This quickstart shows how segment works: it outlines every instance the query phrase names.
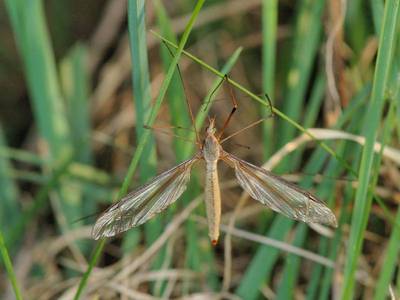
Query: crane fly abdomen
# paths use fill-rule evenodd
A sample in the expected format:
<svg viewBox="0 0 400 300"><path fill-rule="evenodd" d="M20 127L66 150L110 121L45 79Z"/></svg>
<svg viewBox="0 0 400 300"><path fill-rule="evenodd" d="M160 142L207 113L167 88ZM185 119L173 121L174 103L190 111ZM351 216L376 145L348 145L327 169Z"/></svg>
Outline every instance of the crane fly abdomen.
<svg viewBox="0 0 400 300"><path fill-rule="evenodd" d="M221 199L219 183L217 167L217 161L211 163L207 163L206 168L205 196L205 201L209 232L209 236L213 245L217 243L219 235L219 230L221 215Z"/></svg>
<svg viewBox="0 0 400 300"><path fill-rule="evenodd" d="M220 159L220 155L222 151L219 141L215 136L215 128L213 123L207 128L207 135L202 148L203 155L206 165L205 192L204 197L208 222L209 236L213 245L216 245L219 235L219 230L221 215L221 199L218 175L217 166L218 160Z"/></svg>

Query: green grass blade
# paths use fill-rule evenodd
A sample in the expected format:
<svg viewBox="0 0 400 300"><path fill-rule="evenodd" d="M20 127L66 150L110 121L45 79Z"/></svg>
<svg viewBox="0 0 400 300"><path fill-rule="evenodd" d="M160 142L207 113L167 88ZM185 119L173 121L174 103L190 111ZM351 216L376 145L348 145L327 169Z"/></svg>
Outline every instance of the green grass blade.
<svg viewBox="0 0 400 300"><path fill-rule="evenodd" d="M89 81L86 67L87 65L87 49L81 44L76 44L69 52L65 58L60 62L60 79L63 93L66 103L66 112L68 119L71 136L71 142L75 151L75 161L80 163L89 164L93 162L91 143L91 133L88 89L89 91ZM96 209L96 203L92 193L87 187L71 180L68 185L74 189L74 196L82 201L82 208L81 215L92 214ZM69 218L70 223L74 223ZM74 218L78 218L75 214Z"/></svg>
<svg viewBox="0 0 400 300"><path fill-rule="evenodd" d="M283 276L279 286L278 291L277 299L288 299L293 298L293 294L297 281L299 275L301 259L297 256L291 254L286 257L283 272ZM315 174L319 172L323 166L325 161L326 161L327 155L322 149L316 149L313 153L311 158L308 162L305 168L305 172L309 174ZM294 246L300 247L304 246L308 231L308 227L304 224L299 224L297 227L296 234L293 243ZM305 177L300 184L303 188L308 189L312 186L313 177ZM321 193L321 188L324 187L320 184L316 194L322 199L326 198Z"/></svg>
<svg viewBox="0 0 400 300"><path fill-rule="evenodd" d="M54 55L45 18L42 0L23 1L19 0L14 1L6 0L6 6L14 32L20 54L22 59L34 115L40 134L44 139L49 151L49 158L52 163L52 167L58 168L57 164L67 155L73 153L73 145L65 106L59 84ZM55 203L56 215L64 216L57 219L62 230L66 229L71 226L78 226L69 222L82 214L94 212L86 211L79 189L75 190L75 185L65 177L59 187ZM63 222L64 218L68 222Z"/></svg>
<svg viewBox="0 0 400 300"><path fill-rule="evenodd" d="M15 295L16 299L23 299L18 284L12 264L11 260L9 256L8 252L3 236L1 229L0 231L0 252L3 259L3 262L5 266L7 273L9 279L12 285Z"/></svg>
<svg viewBox="0 0 400 300"><path fill-rule="evenodd" d="M281 111L292 120L299 121L300 117L301 108L304 104L304 98L307 86L310 79L311 70L317 53L318 46L320 41L322 28L322 16L325 1L321 0L316 1L312 0L302 0L300 5L295 26L295 34L291 53L292 61L287 75L285 91L283 98L285 101ZM295 128L289 125L283 120L278 123L278 134L280 138L276 146L279 148L294 137L295 132ZM279 171L284 171L285 165L288 161L286 158L281 164L284 168Z"/></svg>
<svg viewBox="0 0 400 300"><path fill-rule="evenodd" d="M368 28L366 22L367 18L366 17L366 13L363 4L364 1L358 0L348 1L347 10L345 24L345 30L349 37L349 42L352 48L358 55L362 51L367 37L367 33L366 28Z"/></svg>
<svg viewBox="0 0 400 300"><path fill-rule="evenodd" d="M400 208L398 208L395 220L389 241L386 251L384 261L376 287L374 297L375 300L383 299L388 297L389 287L398 262L398 256L400 252ZM384 135L385 135L383 143L386 143L396 121L396 108L395 101L392 100L390 109L387 118L385 131ZM378 174L375 175L375 181L377 180ZM381 153L383 150L381 148Z"/></svg>
<svg viewBox="0 0 400 300"><path fill-rule="evenodd" d="M344 236L342 228L344 224L350 223L351 211L350 207L353 202L355 190L351 183L347 183L345 187L343 195L343 200L340 209L341 212L338 221L339 226L337 230L335 230L335 235L330 244L330 248L328 252L329 257L332 261L336 261L340 252L341 242ZM365 116L365 103L369 100L369 95L364 93L370 89L366 86L364 90L362 90L352 99L353 105L353 109L349 108L345 110L337 123L341 124L348 123L344 121L344 119L349 117L348 124L349 123L346 129L347 132L354 132L358 130L364 119L351 117L355 115ZM334 269L325 269L322 278L321 286L318 299L331 299L330 294L334 273ZM357 158L361 157L362 147L353 147L347 143L344 143L338 147L338 152L343 153L347 157L353 157ZM342 174L343 172L342 166L338 165L336 171L332 174ZM353 168L357 168L359 165L359 159L353 159ZM349 110L354 112L349 114L348 115ZM359 108L357 109L353 111L354 108ZM357 105L361 103L364 105Z"/></svg>
<svg viewBox="0 0 400 300"><path fill-rule="evenodd" d="M283 272L283 276L280 283L276 299L294 299L294 292L297 280L299 274L301 258L295 255L291 254L286 257L285 262L285 268ZM304 241L306 237L308 229L306 224L298 224L297 226L295 238L294 239L292 245L297 247L301 247L304 245Z"/></svg>
<svg viewBox="0 0 400 300"><path fill-rule="evenodd" d="M263 60L262 64L263 84L263 91L269 95L272 102L274 98L275 76L276 46L277 42L276 39L278 19L278 5L277 0L263 0L262 5L262 31L263 35L262 42L262 50ZM261 125L263 126L264 155L264 159L267 159L270 155L272 151L272 145L271 140L273 140L273 131L272 122L265 122ZM267 110L265 106L260 107L262 117L268 117L271 110Z"/></svg>
<svg viewBox="0 0 400 300"><path fill-rule="evenodd" d="M15 226L17 220L20 215L20 206L18 201L19 197L19 192L16 184L12 178L11 173L11 164L7 157L0 157L0 221L0 227L3 231L6 237L10 233L11 229ZM0 125L0 147L6 147L6 143L2 128ZM9 247L14 248L14 244L9 244Z"/></svg>
<svg viewBox="0 0 400 300"><path fill-rule="evenodd" d="M270 275L275 263L280 254L280 250L272 247L264 246L260 246L257 250L245 272L235 293L240 297L247 300L258 299L260 292L260 288L264 283L269 281L268 273ZM267 233L266 236L278 240L284 240L287 234L295 222L282 216L277 216ZM266 262L265 257L270 257Z"/></svg>
<svg viewBox="0 0 400 300"><path fill-rule="evenodd" d="M321 71L318 75L312 88L309 103L308 101L307 106L304 110L304 119L302 123L305 128L317 127L319 126L315 124L318 118L318 114L321 109L321 105L324 98L325 89L326 85L325 76ZM294 170L298 169L301 158L304 151L304 147L300 147L296 151L292 156L290 167L291 168L286 171L290 172Z"/></svg>
<svg viewBox="0 0 400 300"><path fill-rule="evenodd" d="M147 53L146 30L145 18L146 14L145 9L145 1L134 1L130 0L128 3L128 26L130 49L132 64L132 82L134 97L134 101L136 116L136 129L138 141L143 135L144 131L148 131L144 129L145 121L148 117L151 108L150 79ZM148 141L144 148L142 158L139 164L140 176L140 182L144 183L150 178L156 175L156 168L157 160L153 134L149 131ZM144 227L147 244L151 244L161 232L162 228L160 216L146 223ZM138 241L139 230L131 230L124 235L124 248L128 253L131 252L135 241ZM130 247L126 247L129 243Z"/></svg>
<svg viewBox="0 0 400 300"><path fill-rule="evenodd" d="M316 297L320 284L322 284L324 271L324 267L320 265L315 265L312 271L312 275L309 280L307 290L306 289L307 300L318 299L322 299ZM332 204L336 199L335 194L331 192L335 189L335 180L325 180L320 186L321 193L320 194L323 199L328 199L327 203ZM319 245L319 254L324 257L328 257L329 255L330 246L334 244L333 240L323 237L322 236ZM338 163L334 160L330 160L329 164L326 170L325 174L329 174L329 176L335 178L340 176L340 172L342 172L342 169ZM337 147L338 153L342 153L344 149L344 143L341 143L341 145Z"/></svg>
<svg viewBox="0 0 400 300"><path fill-rule="evenodd" d="M146 124L149 126L153 125L171 80L177 64L179 60L194 24L195 21L205 1L206 0L199 0L196 4L191 16L179 43L179 46L174 58L169 68L165 78L161 86L154 106L153 106ZM126 194L130 185L132 179L137 166L148 140L150 132L144 131L134 155L129 166L126 176L119 192L119 198ZM103 239L97 243L93 257L91 257L88 268L84 274L80 282L74 298L76 300L80 298L85 287L86 287L88 279L95 264L100 256L105 244L105 239Z"/></svg>
<svg viewBox="0 0 400 300"><path fill-rule="evenodd" d="M34 199L31 206L25 210L22 214L18 219L15 226L10 233L10 235L6 237L7 244L12 245L23 234L26 227L37 215L45 206L48 198L48 194L59 185L63 175L67 174L67 170L71 163L73 159L73 155L68 155L64 157L60 163L57 163L58 167L51 173L51 177L47 180L45 185L43 185L35 195Z"/></svg>
<svg viewBox="0 0 400 300"><path fill-rule="evenodd" d="M91 163L92 161L91 145L90 141L91 131L90 124L89 101L88 88L89 90L88 75L86 70L87 60L87 50L83 44L76 44L69 52L65 58L60 62L60 77L63 93L66 103L66 109L70 127L72 143L75 150L75 161L83 163Z"/></svg>
<svg viewBox="0 0 400 300"><path fill-rule="evenodd" d="M305 116L303 122L303 127L308 128L315 126L318 116L324 97L326 84L325 75L320 72L317 76L311 92L310 99L305 112Z"/></svg>
<svg viewBox="0 0 400 300"><path fill-rule="evenodd" d="M45 164L46 161L42 158L36 154L32 153L28 151L8 147L4 146L0 146L0 157L4 158L13 159L30 164L41 166L41 165Z"/></svg>
<svg viewBox="0 0 400 300"><path fill-rule="evenodd" d="M48 31L46 27L42 1L38 0L29 1L29 2L19 0L15 1L7 0L5 3L11 19L20 53L24 62L27 80L31 96L36 120L40 131L47 142L53 159L57 159L57 154L67 151L71 151L71 146L69 143L70 135L64 106L63 106L53 52L50 42Z"/></svg>
<svg viewBox="0 0 400 300"><path fill-rule="evenodd" d="M176 127L179 126L185 128L190 128L191 125L184 92L182 87L185 83L181 81L177 70L173 76L167 94L168 104L171 115L171 124ZM163 36L176 43L177 39L173 31L170 18L169 18L163 5L160 0L153 0L159 27ZM188 158L182 150L187 142L175 136L174 141L175 154L178 162ZM166 47L161 47L161 55L164 68L166 71L172 59L172 55ZM187 137L189 133L175 128L175 134L180 136Z"/></svg>
<svg viewBox="0 0 400 300"><path fill-rule="evenodd" d="M381 26L382 22L382 18L384 14L384 5L383 1L379 0L379 1L374 0L370 0L371 9L372 9L373 20L375 32L378 36Z"/></svg>
<svg viewBox="0 0 400 300"><path fill-rule="evenodd" d="M388 0L385 4L385 11L379 44L377 62L375 71L370 105L367 113L364 133L365 131L366 142L363 151L359 173L359 185L356 194L354 212L351 223L351 229L348 250L348 254L346 257L344 277L343 279L344 285L342 293L342 299L350 299L353 297L355 282L355 275L358 259L360 255L363 239L363 234L367 224L371 203L371 197L368 197L368 192L372 170L374 155L373 149L376 138L384 102L384 93L387 83L392 56L396 25L399 7L399 0Z"/></svg>
<svg viewBox="0 0 400 300"><path fill-rule="evenodd" d="M169 67L168 71L164 80L162 84L154 105L151 111L146 123L148 126L152 126L155 120L162 103L162 101L165 95L175 70L177 64L183 51L183 47L184 47L186 43L195 20L205 0L199 0L196 5L194 9L191 17L188 23L180 41L178 49ZM136 150L122 187L120 195L126 193L130 183L130 180L132 177L150 135L149 131L144 131L141 139Z"/></svg>

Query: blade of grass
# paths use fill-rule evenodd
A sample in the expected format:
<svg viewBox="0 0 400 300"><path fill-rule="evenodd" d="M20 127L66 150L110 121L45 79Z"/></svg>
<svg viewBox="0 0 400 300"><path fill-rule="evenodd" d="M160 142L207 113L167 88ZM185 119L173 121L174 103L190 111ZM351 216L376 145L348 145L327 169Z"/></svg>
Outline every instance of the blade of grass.
<svg viewBox="0 0 400 300"><path fill-rule="evenodd" d="M72 142L74 146L76 157L76 161L79 162L88 164L92 162L92 156L90 142L91 131L90 124L88 85L88 75L86 70L87 50L84 45L78 43L72 48L64 59L60 62L60 77L63 93L66 103L67 114L70 126ZM84 201L87 202L94 202L90 201Z"/></svg>
<svg viewBox="0 0 400 300"><path fill-rule="evenodd" d="M312 271L312 275L309 280L307 290L306 289L307 300L318 299L317 296L319 286L322 285L324 268L320 265L315 265ZM336 201L336 196L334 192L336 184L334 180L328 180L323 181L319 186L321 191L320 195L328 200L326 204L330 205ZM328 257L329 255L330 246L333 244L333 240L329 239L325 237L321 237L319 244L319 249L318 253L324 257ZM329 176L334 178L339 177L342 170L336 160L330 160L327 168L325 174L329 174ZM340 143L343 144L337 147L339 153L343 153L344 149L344 143Z"/></svg>
<svg viewBox="0 0 400 300"><path fill-rule="evenodd" d="M370 4L372 12L375 32L378 36L381 27L382 21L382 17L384 14L384 5L383 1L379 0L378 1L374 0L370 0Z"/></svg>
<svg viewBox="0 0 400 300"><path fill-rule="evenodd" d="M30 152L28 151L18 149L4 146L0 146L0 156L6 158L13 159L35 165L39 165L39 166L43 165L46 161L38 155Z"/></svg>
<svg viewBox="0 0 400 300"><path fill-rule="evenodd" d="M387 248L385 254L384 252L385 257L380 274L376 287L374 295L375 300L383 299L389 296L388 294L389 290L388 288L391 283L393 275L397 266L396 265L398 261L398 257L400 250L400 207L398 207L397 213ZM389 139L389 137L395 126L394 125L396 121L396 102L392 99L385 126L383 141L381 142L386 143ZM378 172L373 176L375 177L374 181L377 181L378 177ZM382 146L381 153L383 150Z"/></svg>
<svg viewBox="0 0 400 300"><path fill-rule="evenodd" d="M337 230L335 230L335 235L330 244L330 247L328 253L328 257L336 262L341 249L343 236L343 224L346 224L350 222L351 214L351 209L350 207L353 202L355 190L351 182L350 182L345 185L340 208L341 212L338 221L339 226ZM369 95L365 95L364 92L369 90L368 85L352 99L353 106L359 108L352 113L348 114L349 111L353 111L350 107L345 109L342 115L338 121L338 124L345 124L344 120L346 116L350 118L346 130L348 132L358 132L360 127L364 119L355 118L352 116L356 115L365 116L365 103L369 100ZM332 289L332 283L336 274L334 274L334 270L325 269L322 277L322 281L318 299L324 300L325 299L331 299L330 292ZM344 157L349 157L353 158L353 168L358 168L362 149L361 147L354 147L346 142L341 145L339 145L338 150L346 156ZM342 166L337 165L337 172L342 175L343 172ZM359 106L357 102L358 101L364 105ZM332 161L331 164L336 163Z"/></svg>
<svg viewBox="0 0 400 300"><path fill-rule="evenodd" d="M366 41L367 36L367 32L366 30L368 27L366 23L367 19L365 15L365 6L361 4L365 1L357 0L351 0L353 1L348 1L347 6L347 11L345 23L345 28L350 40L351 48L358 54L362 51L363 48ZM359 57L356 54L354 57Z"/></svg>
<svg viewBox="0 0 400 300"><path fill-rule="evenodd" d="M185 101L185 95L182 86L185 82L182 82L177 71L175 71L169 88L167 92L167 97L169 108L171 115L171 122L174 127L179 127L188 128L191 126L187 110L187 105ZM159 27L163 36L176 43L177 39L173 31L170 19L161 1L159 0L153 0L153 4L155 8ZM187 158L181 150L181 149L185 147L185 141L175 136L174 141L175 154L178 162L179 162ZM161 47L161 56L164 69L167 70L172 58L171 54L166 47ZM175 133L184 137L187 137L187 132L183 132L177 128L175 128Z"/></svg>
<svg viewBox="0 0 400 300"><path fill-rule="evenodd" d="M325 75L320 72L317 76L310 95L310 99L307 105L303 122L305 128L317 127L316 123L318 116L319 110L320 112L322 102L323 102L326 84Z"/></svg>
<svg viewBox="0 0 400 300"><path fill-rule="evenodd" d="M348 132L354 132L358 130L363 121L358 118L351 118L356 115L361 116L365 116L365 109L364 109L366 101L370 88L367 84L350 102L351 106L347 107L344 111L338 122L338 126L334 127L342 126L349 117L352 125L345 129ZM335 236L329 245L323 240L321 244L325 242L326 246L320 245L326 248L326 251L321 250L319 255L328 256L331 260L336 260L340 246L340 241L342 238L342 230L336 230ZM349 182L344 194L344 201L341 208L342 213L339 222L339 228L341 228L341 224L345 224L350 217L348 213L348 207L351 200L352 202L354 189ZM318 278L322 280L320 293L317 299L330 299L329 292L333 278L333 270L325 270L324 274ZM343 153L343 156L348 157L352 156L356 158L360 157L361 148L356 148L356 152L350 145L346 145L346 149L347 153L344 152L342 145L338 145L338 153ZM326 173L334 176L339 176L343 171L341 167L335 163L337 161L331 161L328 170L331 169L331 165L337 165L335 170ZM309 299L315 299L310 296L316 292L310 291L312 288L310 284L307 295L310 295ZM354 166L358 166L358 159L353 161Z"/></svg>
<svg viewBox="0 0 400 300"><path fill-rule="evenodd" d="M283 275L278 290L277 299L289 299L294 297L293 291L294 292L300 269L300 257L293 255L288 255L285 260L285 263L283 271ZM315 174L319 172L323 166L328 155L320 148L316 148L304 169L307 174ZM295 246L300 247L304 246L308 231L306 224L298 224L293 243ZM302 188L309 189L312 185L313 181L313 177L306 177L299 183ZM321 184L316 193L321 199L325 199L326 194L324 195L321 194Z"/></svg>
<svg viewBox="0 0 400 300"><path fill-rule="evenodd" d="M151 103L150 86L147 51L146 46L145 1L128 1L128 11L131 54L133 66L140 66L137 68L132 68L132 74L136 109L137 127L137 135L139 140L143 133L145 116L147 117ZM156 166L157 160L154 136L151 134L139 167L141 172L141 182L143 183L151 177L156 176ZM145 224L146 242L149 247L162 232L163 228L162 221L167 222L169 218L164 214L156 217ZM157 270L161 268L166 258L166 247L164 246L157 254L151 266L152 270ZM171 80L167 93L167 100L171 97L177 88L176 83L176 71ZM152 286L152 294L159 297L162 293L164 284L155 282ZM131 231L126 235L125 240L138 231ZM165 68L167 70L171 60L169 60ZM135 238L135 241L139 239Z"/></svg>
<svg viewBox="0 0 400 300"><path fill-rule="evenodd" d="M329 299L329 291L331 288L333 270L325 269L318 265L316 265L312 273L307 290L307 299ZM339 223L339 229L335 231L335 235L333 239L322 237L319 246L319 253L321 256L328 257L334 261L336 261L342 235L341 226L349 216L345 212L348 210L346 209L352 197L346 192L344 198L347 199L341 206L342 213L340 214ZM365 91L360 91L359 95L356 95L350 102L351 106L346 107L343 112L334 128L341 128L353 115L363 115L363 113L359 111L354 111L354 108L362 108L359 103L364 103L367 96ZM331 204L337 201L336 198L335 188L336 184L334 180L325 180L320 184L321 196L329 199L327 203ZM326 170L325 174L328 174L330 178L335 178L343 176L343 167L335 160L331 159ZM344 142L340 142L336 148L338 153L347 158L349 154L344 151L348 149L354 155L354 147L348 143ZM350 182L346 190L352 193L353 189ZM360 122L359 119L353 118L353 123L355 123L357 127ZM317 294L319 285L321 288L321 292L318 298ZM344 128L345 131L352 132L351 128ZM354 165L358 165L358 161L354 160ZM357 153L353 157L358 157ZM359 153L361 151L355 151Z"/></svg>
<svg viewBox="0 0 400 300"><path fill-rule="evenodd" d="M260 294L259 288L261 287L263 283L267 282L271 279L268 276L271 272L274 266L275 260L279 257L280 253L279 249L272 247L262 246L257 248L257 251L254 255L242 278L238 287L234 293L243 299L253 300L251 299L257 299ZM270 238L276 240L283 241L295 222L281 216L277 216L273 223L270 227L266 235ZM270 257L266 262L265 257Z"/></svg>
<svg viewBox="0 0 400 300"><path fill-rule="evenodd" d="M148 118L151 106L151 97L150 92L151 88L147 53L146 32L145 15L146 17L145 5L145 1L136 1L128 0L128 28L131 58L132 62L132 81L133 91L136 119L136 127L137 139L140 140L146 130L144 129L145 121ZM148 141L144 148L143 154L138 166L140 171L139 175L140 183L144 183L150 178L156 175L157 158L153 135L149 131ZM145 224L144 228L146 244L149 245L156 239L161 232L162 228L160 215ZM140 231L135 229L128 232L124 235L123 249L128 253L132 251L135 246L135 242L139 240L138 235ZM159 265L160 256L154 264Z"/></svg>
<svg viewBox="0 0 400 300"><path fill-rule="evenodd" d="M194 23L205 1L206 0L199 0L196 5L181 38L178 49L172 61L165 78L161 86L154 106L153 106L146 124L152 127L157 115L176 67L184 48ZM127 192L137 166L148 140L150 132L144 131L134 155L129 166L126 176L119 192L119 198ZM105 239L101 239L97 244L92 257L91 257L88 268L84 274L80 282L76 293L73 300L76 300L80 298L89 278L90 274L100 255L105 245Z"/></svg>
<svg viewBox="0 0 400 300"><path fill-rule="evenodd" d="M36 0L27 2L19 0L15 1L5 0L6 7L9 14L14 31L17 44L24 63L28 84L32 98L35 116L41 133L48 143L53 159L57 158L56 154L65 151L71 151L71 147L69 143L69 130L58 82L56 68L52 49L45 22L42 1Z"/></svg>
<svg viewBox="0 0 400 300"><path fill-rule="evenodd" d="M44 139L49 150L48 156L53 163L52 167L59 168L56 164L60 162L64 156L74 152L65 108L59 84L54 55L46 23L42 0L23 1L19 0L7 0L5 3L14 32L15 39L22 59L35 119L39 129L40 134ZM71 183L65 177L54 198L60 205L54 206L61 230L65 230L72 224L63 220L72 220L85 211L80 195L70 188Z"/></svg>
<svg viewBox="0 0 400 300"><path fill-rule="evenodd" d="M277 0L263 0L262 5L262 57L263 91L268 94L271 100L274 99L275 73L276 47L276 39L278 19L278 5ZM262 126L263 130L264 152L264 157L265 161L271 154L272 150L272 145L271 140L274 140L272 122L263 122ZM260 107L262 118L268 117L270 111L265 109L265 105Z"/></svg>
<svg viewBox="0 0 400 300"><path fill-rule="evenodd" d="M398 256L400 249L400 208L398 208L390 236L385 255L386 256L378 279L374 295L374 299L381 299L388 295L388 288L392 281ZM392 118L395 120L391 121L399 120L399 110L400 106L399 103L400 99L399 72L399 64L397 59L392 63L392 67L387 94L391 102L390 102L393 113ZM378 14L383 11L383 2L377 1L373 3L371 0L371 4L374 14L374 21L376 32L379 35L379 28L382 23L381 18ZM400 38L397 42L396 52L394 53L394 57L398 57L400 50ZM399 28L400 17L398 15L397 28ZM387 118L387 123L390 123L390 112ZM397 125L397 132L400 133L398 126L399 122L395 122ZM388 125L389 129L393 127L393 125Z"/></svg>
<svg viewBox="0 0 400 300"><path fill-rule="evenodd" d="M283 276L279 285L277 294L276 299L294 299L294 293L298 275L299 275L300 264L301 260L300 257L292 254L291 254L286 257L285 262L285 268L283 272ZM307 233L308 229L306 224L298 224L296 230L295 237L291 245L301 248L303 246Z"/></svg>
<svg viewBox="0 0 400 300"><path fill-rule="evenodd" d="M324 98L325 88L326 83L325 79L325 75L323 72L319 72L316 79L311 91L310 98L309 102L308 102L304 112L304 116L303 125L305 128L318 127L315 123L317 121L319 110L320 112L322 102ZM304 147L300 147L295 153L293 153L291 162L290 167L291 168L286 171L290 172L294 170L298 169L301 158L304 151Z"/></svg>
<svg viewBox="0 0 400 300"><path fill-rule="evenodd" d="M0 221L0 227L3 231L6 237L10 233L11 229L15 226L17 220L20 215L20 208L18 200L19 198L19 192L16 184L12 178L11 173L11 166L10 162L7 157L1 157L0 160ZM0 147L6 147L6 143L4 134L1 125L0 127ZM10 249L14 249L15 244L9 244Z"/></svg>
<svg viewBox="0 0 400 300"><path fill-rule="evenodd" d="M93 161L90 136L91 136L88 88L89 90L88 76L86 68L87 64L87 49L81 44L76 44L69 52L65 58L60 62L60 77L61 85L66 104L67 115L71 134L71 142L75 151L75 161L90 165ZM69 188L73 188L75 196L82 199L82 215L93 213L96 209L96 205L95 198L86 186L82 186L79 182L70 180L69 184ZM82 241L85 245L85 250L89 246L86 242ZM71 219L69 223L73 223ZM74 218L78 217L75 214Z"/></svg>
<svg viewBox="0 0 400 300"><path fill-rule="evenodd" d="M11 259L10 259L6 245L4 241L3 235L1 229L0 231L0 250L7 273L9 279L12 285L15 295L16 299L21 300L23 299L19 288L18 283L12 264Z"/></svg>
<svg viewBox="0 0 400 300"><path fill-rule="evenodd" d="M59 183L60 185L61 177L67 173L67 170L71 163L73 159L73 155L66 155L59 164L57 162L58 168L53 171L49 180L39 190L35 195L32 204L28 209L24 210L22 214L18 219L15 226L10 233L9 236L6 236L6 240L7 244L11 245L15 243L18 238L22 235L26 227L37 215L44 207L48 198L49 192L55 189Z"/></svg>
<svg viewBox="0 0 400 300"><path fill-rule="evenodd" d="M102 170L89 165L75 162L72 162L68 170L68 174L75 178L79 180L84 180L88 182L103 186L113 184L115 184L112 179L110 175L106 172ZM0 157L5 158L14 159L18 161L35 165L43 167L50 167L51 163L50 161L42 159L41 157L31 152L14 148L0 146ZM41 176L44 178L47 176Z"/></svg>
<svg viewBox="0 0 400 300"><path fill-rule="evenodd" d="M313 63L316 57L321 38L322 26L322 18L325 1L321 0L316 1L312 0L304 0L297 3L299 4L296 23L291 55L291 63L288 70L283 99L285 99L282 108L282 112L292 120L299 121L301 114L301 109L304 105L304 99L311 73ZM276 146L279 148L294 138L296 132L296 128L292 126L287 126L286 120L279 120L277 130L277 135L279 139ZM280 164L276 171L283 172L289 170L289 161L291 165L294 162L287 157Z"/></svg>
<svg viewBox="0 0 400 300"><path fill-rule="evenodd" d="M371 102L367 112L364 131L366 140L363 150L359 172L359 184L356 193L355 205L351 223L351 228L348 249L348 254L346 257L344 277L343 279L344 285L341 295L342 299L350 299L353 297L355 281L355 273L362 246L364 233L368 220L372 197L368 197L368 192L370 181L374 157L373 149L379 127L384 101L384 94L387 83L393 50L393 45L395 38L395 32L400 0L388 0L385 4L385 12L383 20L379 44L376 68L374 76L371 98Z"/></svg>

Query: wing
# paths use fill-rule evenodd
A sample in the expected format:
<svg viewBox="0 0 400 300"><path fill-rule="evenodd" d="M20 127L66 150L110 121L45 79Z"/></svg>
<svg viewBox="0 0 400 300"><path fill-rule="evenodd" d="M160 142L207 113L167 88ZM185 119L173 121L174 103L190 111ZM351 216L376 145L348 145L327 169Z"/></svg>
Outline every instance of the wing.
<svg viewBox="0 0 400 300"><path fill-rule="evenodd" d="M320 200L311 194L303 190L291 183L283 179L260 167L255 166L224 151L222 158L226 163L235 169L236 176L243 189L250 194L250 196L273 210L293 219L302 221L308 223L318 223L325 224L337 227L336 217L328 207Z"/></svg>
<svg viewBox="0 0 400 300"><path fill-rule="evenodd" d="M183 162L175 167L164 172L154 178L145 185L135 190L128 194L118 202L107 209L97 220L92 230L92 237L96 240L103 237L110 237L116 235L129 229L144 223L158 213L177 200L184 191L189 180L192 166L199 159L199 155Z"/></svg>

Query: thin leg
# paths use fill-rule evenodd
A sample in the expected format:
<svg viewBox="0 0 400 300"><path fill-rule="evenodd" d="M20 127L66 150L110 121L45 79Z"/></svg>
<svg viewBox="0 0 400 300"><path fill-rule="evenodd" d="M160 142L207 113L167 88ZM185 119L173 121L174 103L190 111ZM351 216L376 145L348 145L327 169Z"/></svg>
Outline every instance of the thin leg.
<svg viewBox="0 0 400 300"><path fill-rule="evenodd" d="M156 130L171 129L175 129L187 131L193 132L195 131L191 128L186 128L181 126L165 125L160 125L156 126L154 125L152 126L144 125L142 126L146 129Z"/></svg>
<svg viewBox="0 0 400 300"><path fill-rule="evenodd" d="M268 119L262 118L264 119L260 119L250 124L243 128L228 136L220 141L220 145L221 144L228 140L234 136L235 136L244 131L255 126L264 121Z"/></svg>
<svg viewBox="0 0 400 300"><path fill-rule="evenodd" d="M188 96L183 78L183 77L180 70L179 64L177 64L177 70L182 83L183 90L185 95L186 102L189 114L191 119L192 125L196 135L196 144L201 145L201 142L198 131L197 132L194 115L188 99ZM173 54L167 43L163 41L164 44L167 48L171 56L173 57Z"/></svg>
<svg viewBox="0 0 400 300"><path fill-rule="evenodd" d="M163 127L152 127L145 125L144 124L144 129L152 130L156 130L161 133L164 134L171 136L176 137L184 141L192 143L195 142L200 147L201 145L197 143L197 141L194 141L179 135L172 132L166 131L164 130L166 129L177 128L173 126L172 126L161 128Z"/></svg>
<svg viewBox="0 0 400 300"><path fill-rule="evenodd" d="M238 107L238 106L232 87L228 84L229 92L231 96L232 105L233 105L232 109L230 113L224 123L221 129L221 130L217 136L217 139L220 140L222 136L224 131L228 125L232 117L236 111ZM225 73L225 80L228 82L228 77Z"/></svg>
<svg viewBox="0 0 400 300"><path fill-rule="evenodd" d="M268 102L270 110L270 114L267 118L267 119L271 117L274 117L274 113L272 103L272 101L271 101L269 96L268 93L264 93L266 94L264 95Z"/></svg>
<svg viewBox="0 0 400 300"><path fill-rule="evenodd" d="M223 80L220 81L211 93L209 97L208 98L207 102L206 102L203 104L204 106L203 110L204 112L207 111L208 107L210 104L211 100L216 92L224 81L226 75L225 75Z"/></svg>

